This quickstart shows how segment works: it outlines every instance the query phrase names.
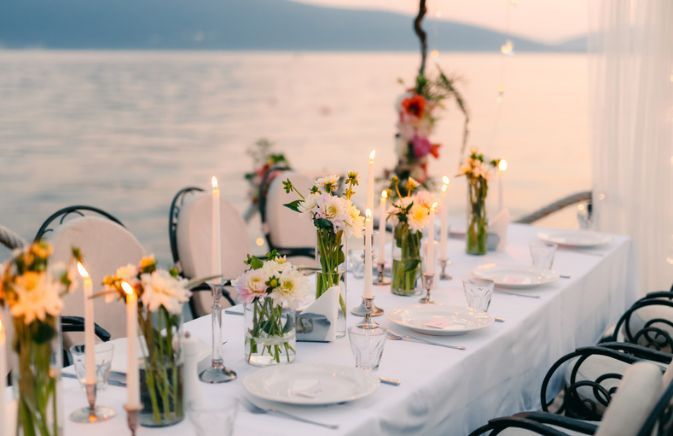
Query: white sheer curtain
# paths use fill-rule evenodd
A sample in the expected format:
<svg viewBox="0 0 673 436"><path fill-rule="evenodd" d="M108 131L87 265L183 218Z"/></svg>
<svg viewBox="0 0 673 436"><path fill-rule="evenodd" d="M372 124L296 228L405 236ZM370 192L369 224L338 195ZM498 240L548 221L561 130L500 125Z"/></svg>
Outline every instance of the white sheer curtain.
<svg viewBox="0 0 673 436"><path fill-rule="evenodd" d="M638 274L642 292L669 288L673 280L673 0L602 0L591 4L590 66L593 114L593 185L595 221L600 230L629 234L633 237L638 261Z"/></svg>

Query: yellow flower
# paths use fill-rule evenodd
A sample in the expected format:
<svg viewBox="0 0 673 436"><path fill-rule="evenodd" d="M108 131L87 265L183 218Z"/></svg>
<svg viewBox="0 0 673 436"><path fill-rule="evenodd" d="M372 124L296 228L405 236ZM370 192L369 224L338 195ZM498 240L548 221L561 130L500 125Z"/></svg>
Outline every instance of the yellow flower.
<svg viewBox="0 0 673 436"><path fill-rule="evenodd" d="M59 296L59 283L51 278L45 273L27 272L22 275L16 277L14 285L14 290L16 294L16 299L11 306L11 314L15 317L24 317L24 324L29 324L36 319L44 322L47 315L56 316L60 313L62 306L62 302Z"/></svg>
<svg viewBox="0 0 673 436"><path fill-rule="evenodd" d="M156 261L154 255L150 255L142 258L141 257L140 263L139 265L142 270L152 267L156 266Z"/></svg>
<svg viewBox="0 0 673 436"><path fill-rule="evenodd" d="M429 214L430 210L428 207L418 204L414 204L409 211L408 220L409 227L414 231L421 231L426 225L429 220Z"/></svg>
<svg viewBox="0 0 673 436"><path fill-rule="evenodd" d="M40 258L48 258L53 252L53 247L47 242L42 241L38 241L31 245L30 250L34 255Z"/></svg>
<svg viewBox="0 0 673 436"><path fill-rule="evenodd" d="M280 256L275 259L276 263L281 264L281 265L286 263L287 261L286 257L284 256Z"/></svg>

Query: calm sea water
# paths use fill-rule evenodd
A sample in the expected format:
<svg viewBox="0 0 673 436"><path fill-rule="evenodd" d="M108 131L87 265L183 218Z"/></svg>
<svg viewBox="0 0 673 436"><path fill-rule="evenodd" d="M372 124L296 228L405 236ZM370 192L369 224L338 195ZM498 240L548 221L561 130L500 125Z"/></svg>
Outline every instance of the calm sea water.
<svg viewBox="0 0 673 436"><path fill-rule="evenodd" d="M77 203L95 205L116 214L158 258L169 260L167 221L169 203L174 193L186 184L206 186L212 173L220 177L224 196L243 211L247 205L242 174L251 164L244 151L258 138L267 137L286 153L295 167L305 172L364 170L369 149L376 146L381 165L393 166L394 101L403 88L396 79L412 80L417 64L417 54L337 53L116 52L86 52L0 51L0 222L30 239L44 219L60 207ZM515 217L571 192L590 187L586 58L580 55L518 54L506 59L492 54L445 54L436 59L446 71L459 75L472 113L471 144L510 161L505 181L506 202ZM444 144L441 159L432 163L432 174L453 174L457 165L462 121L456 109L448 107L434 137ZM453 207L460 213L465 197L464 188L456 183L450 194ZM575 226L574 210L547 221L546 225ZM505 98L498 104L497 94L500 82L505 83ZM260 233L255 223L250 224L251 239Z"/></svg>

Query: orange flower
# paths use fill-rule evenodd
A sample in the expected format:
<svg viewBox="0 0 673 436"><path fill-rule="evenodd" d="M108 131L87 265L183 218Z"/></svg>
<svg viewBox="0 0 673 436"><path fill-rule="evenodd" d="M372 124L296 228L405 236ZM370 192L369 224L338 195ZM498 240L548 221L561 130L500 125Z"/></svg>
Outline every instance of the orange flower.
<svg viewBox="0 0 673 436"><path fill-rule="evenodd" d="M432 144L430 152L437 160L439 157L439 150L441 146L441 144Z"/></svg>
<svg viewBox="0 0 673 436"><path fill-rule="evenodd" d="M426 103L425 97L416 94L410 97L406 98L402 101L402 106L405 111L406 112L419 118L422 118L424 114Z"/></svg>

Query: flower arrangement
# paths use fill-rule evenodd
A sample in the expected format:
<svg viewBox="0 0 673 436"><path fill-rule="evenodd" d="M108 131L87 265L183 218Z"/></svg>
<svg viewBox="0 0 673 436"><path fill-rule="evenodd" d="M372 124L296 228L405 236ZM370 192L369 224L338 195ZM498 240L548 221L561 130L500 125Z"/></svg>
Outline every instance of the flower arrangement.
<svg viewBox="0 0 673 436"><path fill-rule="evenodd" d="M445 75L440 68L437 80L431 80L423 74L417 75L415 86L406 90L398 100L396 104L396 110L398 114L397 126L396 149L398 156L398 163L394 170L395 175L403 181L413 178L425 186L429 183L428 166L430 155L437 160L441 144L434 142L430 139L439 118L438 113L445 108L445 100L454 97L459 107L467 118L467 111L462 95L455 89L454 80ZM466 124L464 135L468 134Z"/></svg>
<svg viewBox="0 0 673 436"><path fill-rule="evenodd" d="M339 194L339 178L333 175L317 179L308 194L304 195L298 191L289 179L282 182L286 193L295 192L300 198L285 205L285 206L297 212L308 214L311 218L317 231L317 252L321 270L317 275L316 286L316 298L320 297L329 289L344 283L345 259L344 237L350 237L361 238L364 230L364 218L357 207L352 203L351 199L359 182L357 172L349 172L344 181L345 188L342 194ZM346 299L344 294L346 290L345 285L340 289L339 302L339 317L341 321L337 329L337 336L345 336Z"/></svg>
<svg viewBox="0 0 673 436"><path fill-rule="evenodd" d="M180 335L182 306L190 297L189 285L185 279L180 278L177 269L165 270L158 268L154 256L148 256L141 259L138 265L131 264L118 268L115 274L103 277L104 290L100 295L105 295L107 302L115 299L124 300L127 296L121 285L125 282L132 286L138 297L138 323L144 342L144 369L141 373L141 400L143 404L141 419L146 425L155 426L173 424L182 420L184 416L184 406L182 400L182 384L180 346Z"/></svg>
<svg viewBox="0 0 673 436"><path fill-rule="evenodd" d="M388 218L394 229L393 264L391 290L394 294L407 296L414 293L421 263L420 249L423 229L429 224L431 208L433 203L432 195L426 191L417 191L421 184L411 177L404 182L404 196L400 187L400 181L397 177L393 177L392 184L397 196L388 210Z"/></svg>
<svg viewBox="0 0 673 436"><path fill-rule="evenodd" d="M244 174L244 178L249 184L248 195L252 205L259 205L260 195L263 195L262 188L262 184L266 178L268 181L268 174L276 166L284 166L289 167L289 161L283 153L278 153L273 151L274 144L266 138L260 138L246 153L253 159L253 170Z"/></svg>
<svg viewBox="0 0 673 436"><path fill-rule="evenodd" d="M18 358L18 366L15 375L19 395L18 406L17 434L36 434L48 436L55 436L61 434L62 421L60 422L57 390L61 359L60 316L63 303L61 298L74 287L74 260L81 260L81 254L77 248L72 249L72 260L70 265L49 265L49 259L53 252L52 246L44 241L36 241L24 249L15 251L10 259L4 266L0 283L0 305L8 309L12 319L13 335L12 349Z"/></svg>
<svg viewBox="0 0 673 436"><path fill-rule="evenodd" d="M289 262L274 250L263 257L248 256L246 262L248 268L234 283L240 298L245 305L246 322L245 341L245 351L247 362L254 364L266 364L279 363L283 360L289 363L295 360L295 344L294 311L309 293L309 285L305 276Z"/></svg>
<svg viewBox="0 0 673 436"><path fill-rule="evenodd" d="M477 149L473 149L460 168L458 176L465 176L468 182L468 225L466 239L466 251L468 254L481 255L486 254L487 250L488 228L488 220L486 208L486 201L488 193L488 185L492 169L497 167L500 161L499 159L488 159L481 153Z"/></svg>

